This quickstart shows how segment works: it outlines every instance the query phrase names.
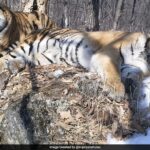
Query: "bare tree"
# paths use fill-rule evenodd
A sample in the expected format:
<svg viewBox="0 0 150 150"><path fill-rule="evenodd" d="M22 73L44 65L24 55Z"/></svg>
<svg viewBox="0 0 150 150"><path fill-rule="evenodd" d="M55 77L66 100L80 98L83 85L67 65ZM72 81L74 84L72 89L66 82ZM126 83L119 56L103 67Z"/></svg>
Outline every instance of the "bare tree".
<svg viewBox="0 0 150 150"><path fill-rule="evenodd" d="M113 29L117 30L136 31L149 31L150 25L150 17L149 13L150 5L150 1L148 0L113 0L57 0L0 0L0 3L2 3L6 5L12 9L12 10L19 11L17 10L22 11L23 10L28 12L33 10L37 10L43 12L47 11L46 12L49 16L51 18L60 26L63 27L70 27L75 29L75 28L83 30L108 30Z"/></svg>
<svg viewBox="0 0 150 150"><path fill-rule="evenodd" d="M117 29L117 26L120 15L121 11L122 3L123 5L123 0L118 0L117 7L115 15L115 19L113 24L113 28L114 30Z"/></svg>
<svg viewBox="0 0 150 150"><path fill-rule="evenodd" d="M25 2L25 5L23 11L28 12L32 11L33 10L37 10L44 13L46 12L46 8L47 0L29 0Z"/></svg>

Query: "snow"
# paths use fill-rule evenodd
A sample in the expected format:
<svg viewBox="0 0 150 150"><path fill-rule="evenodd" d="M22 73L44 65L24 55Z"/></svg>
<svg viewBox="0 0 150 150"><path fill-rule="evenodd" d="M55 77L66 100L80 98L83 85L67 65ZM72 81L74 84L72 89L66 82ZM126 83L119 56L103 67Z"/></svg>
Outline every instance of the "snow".
<svg viewBox="0 0 150 150"><path fill-rule="evenodd" d="M122 141L124 140L120 140L120 141L112 137L111 137L110 133L107 138L107 143L110 144L150 144L150 128L148 129L147 130L147 135L146 136L143 134L135 134L130 138L126 140Z"/></svg>
<svg viewBox="0 0 150 150"><path fill-rule="evenodd" d="M141 134L135 134L131 137L125 140L118 140L111 136L111 134L108 134L107 139L107 143L110 144L150 144L150 128L148 128L147 131L147 135ZM140 93L141 93L140 95L139 104L139 108L142 109L150 108L150 77L147 77L147 78L143 80ZM150 117L150 113L148 113L147 116L148 120Z"/></svg>
<svg viewBox="0 0 150 150"><path fill-rule="evenodd" d="M140 109L141 108L145 108L149 107L150 103L150 77L149 77L145 79L144 79L142 84L141 93L139 104Z"/></svg>
<svg viewBox="0 0 150 150"><path fill-rule="evenodd" d="M62 76L64 73L62 70L57 70L53 72L54 77L58 78Z"/></svg>

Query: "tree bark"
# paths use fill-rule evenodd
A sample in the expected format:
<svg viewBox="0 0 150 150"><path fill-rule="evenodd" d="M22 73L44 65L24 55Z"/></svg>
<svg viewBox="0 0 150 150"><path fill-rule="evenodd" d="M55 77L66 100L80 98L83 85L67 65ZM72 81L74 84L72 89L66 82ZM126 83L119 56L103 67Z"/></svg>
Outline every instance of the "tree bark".
<svg viewBox="0 0 150 150"><path fill-rule="evenodd" d="M148 0L123 0L125 1L119 0L81 0L83 1L75 0L36 0L38 8L35 4L34 6L34 10L38 9L39 11L44 12L46 11L50 18L52 18L59 26L64 27L68 27L76 29L87 30L110 30L110 29L130 31L149 31L150 27L150 15L149 11L150 7L150 1ZM33 3L33 0L29 1L30 0L0 0L0 3L6 4L8 6L13 10L18 11L23 11L21 10L28 11L28 12L32 10L31 7ZM29 3L29 6L28 6L24 9L26 3Z"/></svg>
<svg viewBox="0 0 150 150"><path fill-rule="evenodd" d="M24 5L23 3L24 7L23 11L26 12L31 12L33 7L34 1L36 0L29 0L25 2L24 1Z"/></svg>
<svg viewBox="0 0 150 150"><path fill-rule="evenodd" d="M34 10L44 13L46 13L46 10L47 0L29 0L25 2L24 5L25 5L23 11L26 12L30 12Z"/></svg>
<svg viewBox="0 0 150 150"><path fill-rule="evenodd" d="M114 21L113 25L113 29L116 30L117 28L119 18L121 14L120 15L121 11L121 8L123 4L123 0L118 0L116 12Z"/></svg>

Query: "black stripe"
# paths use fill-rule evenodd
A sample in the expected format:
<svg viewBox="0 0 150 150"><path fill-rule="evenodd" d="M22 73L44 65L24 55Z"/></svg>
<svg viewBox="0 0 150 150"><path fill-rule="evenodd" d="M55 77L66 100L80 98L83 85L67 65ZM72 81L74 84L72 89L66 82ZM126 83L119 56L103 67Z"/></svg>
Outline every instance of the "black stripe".
<svg viewBox="0 0 150 150"><path fill-rule="evenodd" d="M38 26L33 20L32 22L34 29L34 30L38 30Z"/></svg>
<svg viewBox="0 0 150 150"><path fill-rule="evenodd" d="M25 53L26 53L24 47L22 46L20 46L21 50Z"/></svg>
<svg viewBox="0 0 150 150"><path fill-rule="evenodd" d="M10 53L8 54L13 58L15 58L18 57Z"/></svg>
<svg viewBox="0 0 150 150"><path fill-rule="evenodd" d="M41 65L39 60L36 61L38 61L38 65Z"/></svg>
<svg viewBox="0 0 150 150"><path fill-rule="evenodd" d="M52 33L54 34L50 34L50 37L51 39L56 37L57 36L61 34L59 33Z"/></svg>
<svg viewBox="0 0 150 150"><path fill-rule="evenodd" d="M68 41L68 38L66 39L61 40L61 43L64 44Z"/></svg>
<svg viewBox="0 0 150 150"><path fill-rule="evenodd" d="M76 60L79 65L82 65L79 63L78 54L78 50L81 45L83 41L83 39L81 39L81 40L76 46L75 52Z"/></svg>
<svg viewBox="0 0 150 150"><path fill-rule="evenodd" d="M132 44L131 45L131 54L134 55L134 50Z"/></svg>
<svg viewBox="0 0 150 150"><path fill-rule="evenodd" d="M37 48L37 52L39 52L39 48L41 41L39 41L38 44Z"/></svg>
<svg viewBox="0 0 150 150"><path fill-rule="evenodd" d="M53 61L42 53L42 55L51 63L55 63Z"/></svg>
<svg viewBox="0 0 150 150"><path fill-rule="evenodd" d="M56 44L56 41L58 40L54 39L55 40L53 44L53 48Z"/></svg>
<svg viewBox="0 0 150 150"><path fill-rule="evenodd" d="M11 45L8 47L14 49L14 47L15 46Z"/></svg>
<svg viewBox="0 0 150 150"><path fill-rule="evenodd" d="M38 20L39 20L39 16L37 12L35 11L31 12L35 15Z"/></svg>
<svg viewBox="0 0 150 150"><path fill-rule="evenodd" d="M42 36L40 39L40 40L37 47L37 52L39 52L39 49L41 41L48 35L49 31L46 31Z"/></svg>
<svg viewBox="0 0 150 150"><path fill-rule="evenodd" d="M13 45L17 46L17 45L16 41L14 44L13 42Z"/></svg>
<svg viewBox="0 0 150 150"><path fill-rule="evenodd" d="M0 58L4 56L1 52L0 54Z"/></svg>
<svg viewBox="0 0 150 150"><path fill-rule="evenodd" d="M124 58L121 51L122 45L121 43L119 50L120 56L122 60L122 61L124 65Z"/></svg>
<svg viewBox="0 0 150 150"><path fill-rule="evenodd" d="M27 55L30 55L32 51L33 47L33 43L30 43L29 46L30 46L29 50L29 54Z"/></svg>
<svg viewBox="0 0 150 150"><path fill-rule="evenodd" d="M48 43L50 39L49 38L46 42L46 51L48 48Z"/></svg>
<svg viewBox="0 0 150 150"><path fill-rule="evenodd" d="M37 0L34 0L33 3L33 11L38 10Z"/></svg>
<svg viewBox="0 0 150 150"><path fill-rule="evenodd" d="M9 46L9 47L14 49L15 47L16 49L17 44L14 43Z"/></svg>
<svg viewBox="0 0 150 150"><path fill-rule="evenodd" d="M46 42L46 49L42 52L45 53L48 49L48 43L50 39L49 38Z"/></svg>
<svg viewBox="0 0 150 150"><path fill-rule="evenodd" d="M28 22L29 27L32 31L33 29L36 30L38 29L34 29L33 26L34 25L32 25Z"/></svg>
<svg viewBox="0 0 150 150"><path fill-rule="evenodd" d="M26 39L23 41L27 44L29 44L28 40Z"/></svg>
<svg viewBox="0 0 150 150"><path fill-rule="evenodd" d="M128 66L124 66L121 68L121 73L124 69L128 68Z"/></svg>
<svg viewBox="0 0 150 150"><path fill-rule="evenodd" d="M48 31L50 30L43 28L45 29L40 29L38 30L39 32L40 37L41 36L47 32Z"/></svg>
<svg viewBox="0 0 150 150"><path fill-rule="evenodd" d="M63 62L64 62L68 65L71 65L65 60L67 59L61 58L60 57L60 61Z"/></svg>
<svg viewBox="0 0 150 150"><path fill-rule="evenodd" d="M75 65L76 63L73 58L73 54L72 56L73 51L71 51L71 60Z"/></svg>
<svg viewBox="0 0 150 150"><path fill-rule="evenodd" d="M8 23L7 21L1 29L0 28L0 32L1 32L7 27Z"/></svg>
<svg viewBox="0 0 150 150"><path fill-rule="evenodd" d="M5 48L4 47L4 51L8 52L11 51L9 47Z"/></svg>
<svg viewBox="0 0 150 150"><path fill-rule="evenodd" d="M50 19L47 19L46 26L47 28L50 23L50 29L51 27L52 29L52 22L51 24L49 20ZM46 18L46 17L45 16L45 18Z"/></svg>
<svg viewBox="0 0 150 150"><path fill-rule="evenodd" d="M70 46L74 41L73 40L69 42L66 49L65 57L68 58L68 51Z"/></svg>
<svg viewBox="0 0 150 150"><path fill-rule="evenodd" d="M46 31L40 39L42 41L49 33L49 31L47 29Z"/></svg>

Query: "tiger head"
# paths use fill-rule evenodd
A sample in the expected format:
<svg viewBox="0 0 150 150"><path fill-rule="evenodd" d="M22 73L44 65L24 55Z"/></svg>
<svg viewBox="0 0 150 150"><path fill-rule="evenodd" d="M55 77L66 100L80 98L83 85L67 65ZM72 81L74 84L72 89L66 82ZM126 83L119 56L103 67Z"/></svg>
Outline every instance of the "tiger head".
<svg viewBox="0 0 150 150"><path fill-rule="evenodd" d="M7 25L8 27L11 22L12 20L12 14L9 8L1 4L0 5L0 34L3 34L7 29Z"/></svg>

